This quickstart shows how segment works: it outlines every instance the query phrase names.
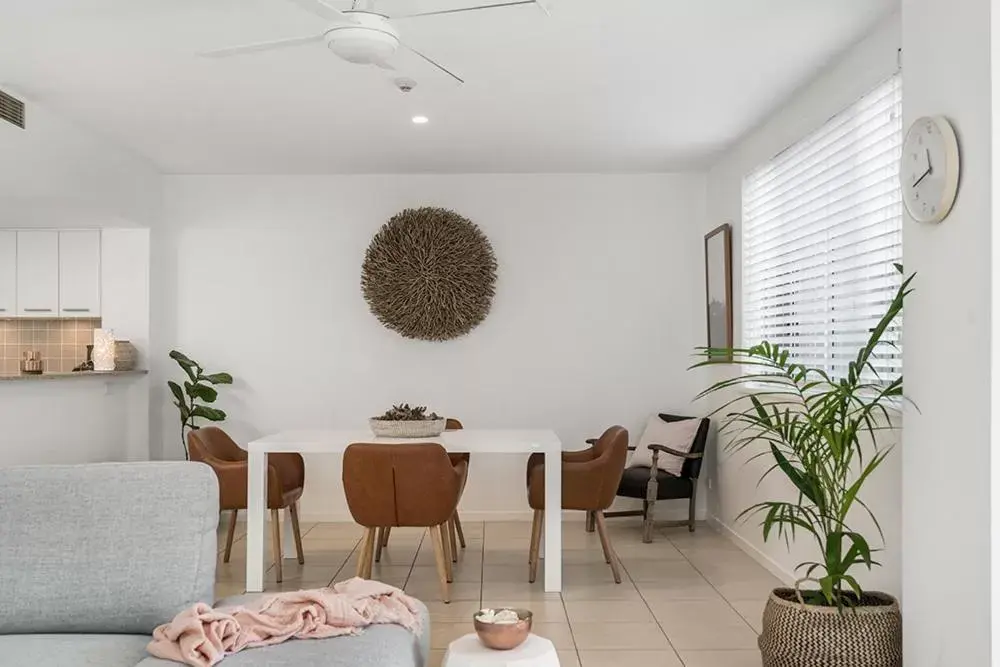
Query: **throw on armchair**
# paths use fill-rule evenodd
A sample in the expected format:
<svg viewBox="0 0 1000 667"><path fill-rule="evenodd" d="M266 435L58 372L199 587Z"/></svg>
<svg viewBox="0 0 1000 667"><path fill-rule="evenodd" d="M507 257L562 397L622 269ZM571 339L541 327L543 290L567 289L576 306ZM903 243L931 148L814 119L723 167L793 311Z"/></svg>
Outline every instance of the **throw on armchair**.
<svg viewBox="0 0 1000 667"><path fill-rule="evenodd" d="M618 497L629 497L643 500L643 510L605 512L606 517L643 516L643 543L652 542L655 504L657 500L680 499L689 499L688 521L684 522L667 522L667 525L687 525L690 532L695 531L695 514L698 479L710 428L710 419L701 418L689 452L682 452L661 444L647 445L652 454L652 466L626 467L617 492ZM658 467L665 456L676 456L684 459L679 476L663 471ZM660 413L658 419L668 423L681 422L694 418ZM593 518L588 516L588 531L593 532ZM635 450L635 446L630 446L630 450Z"/></svg>

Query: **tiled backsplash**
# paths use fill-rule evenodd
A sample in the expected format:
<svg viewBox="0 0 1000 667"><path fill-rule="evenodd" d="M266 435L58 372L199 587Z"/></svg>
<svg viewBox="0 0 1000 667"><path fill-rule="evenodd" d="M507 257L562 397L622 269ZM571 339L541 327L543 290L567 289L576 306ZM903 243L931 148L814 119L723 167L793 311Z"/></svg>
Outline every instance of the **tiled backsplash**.
<svg viewBox="0 0 1000 667"><path fill-rule="evenodd" d="M19 372L19 363L24 351L39 351L44 361L45 372L68 372L86 360L86 345L93 343L93 330L101 325L101 319L19 319L15 320L0 320L0 374L15 374Z"/></svg>

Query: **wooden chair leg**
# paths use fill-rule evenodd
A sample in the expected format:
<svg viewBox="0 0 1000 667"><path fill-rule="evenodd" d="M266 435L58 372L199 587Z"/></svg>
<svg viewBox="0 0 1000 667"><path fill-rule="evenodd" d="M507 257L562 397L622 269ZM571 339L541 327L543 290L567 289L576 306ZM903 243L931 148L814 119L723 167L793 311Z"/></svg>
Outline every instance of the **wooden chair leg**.
<svg viewBox="0 0 1000 667"><path fill-rule="evenodd" d="M384 530L383 537L383 547L388 545L389 538L391 530L391 526L387 526Z"/></svg>
<svg viewBox="0 0 1000 667"><path fill-rule="evenodd" d="M293 503L290 507L290 516L292 524L293 534L297 555L298 564L304 564L304 555L302 541L297 503Z"/></svg>
<svg viewBox="0 0 1000 667"><path fill-rule="evenodd" d="M533 515L532 528L529 549L529 583L534 583L536 579L539 559L540 544L544 519L544 510L535 510Z"/></svg>
<svg viewBox="0 0 1000 667"><path fill-rule="evenodd" d="M697 489L697 478L692 481L692 491L689 506L689 517L688 522L689 532L694 532L695 530L696 495Z"/></svg>
<svg viewBox="0 0 1000 667"><path fill-rule="evenodd" d="M449 546L452 563L457 563L458 557L458 551L455 520L454 522L454 515L447 523Z"/></svg>
<svg viewBox="0 0 1000 667"><path fill-rule="evenodd" d="M605 553L612 570L616 585L621 583L621 577L618 560L608 537L605 518L602 510L595 512L596 526Z"/></svg>
<svg viewBox="0 0 1000 667"><path fill-rule="evenodd" d="M653 540L653 532L655 521L655 501L650 501L646 510L645 516L643 520L643 530L642 539L643 543L651 543Z"/></svg>
<svg viewBox="0 0 1000 667"><path fill-rule="evenodd" d="M586 515L586 524L585 531L592 534L595 530L595 521L593 512L588 511Z"/></svg>
<svg viewBox="0 0 1000 667"><path fill-rule="evenodd" d="M283 572L282 568L283 564L282 541L280 518L280 510L272 508L271 513L272 534L273 542L273 553L275 560L276 582L281 583L283 579Z"/></svg>
<svg viewBox="0 0 1000 667"><path fill-rule="evenodd" d="M376 533L376 528L372 527L367 527L360 549L356 570L356 576L366 579L370 578L372 568L371 564Z"/></svg>
<svg viewBox="0 0 1000 667"><path fill-rule="evenodd" d="M435 559L442 596L442 601L446 603L450 603L450 588L449 584L450 580L447 570L449 561L445 552L445 537L442 533L441 526L432 526L430 529L430 535L435 555Z"/></svg>
<svg viewBox="0 0 1000 667"><path fill-rule="evenodd" d="M380 562L382 550L385 542L385 534L386 528L381 527L377 529L377 534L375 542L375 549L374 560L377 564Z"/></svg>
<svg viewBox="0 0 1000 667"><path fill-rule="evenodd" d="M224 563L229 563L230 561L231 552L238 518L238 509L233 509L231 513L230 521L227 533L227 537L224 555Z"/></svg>
<svg viewBox="0 0 1000 667"><path fill-rule="evenodd" d="M442 542L442 547L446 562L446 574L448 583L453 581L452 564L452 560L447 522L444 523L440 525L439 530Z"/></svg>
<svg viewBox="0 0 1000 667"><path fill-rule="evenodd" d="M464 533L458 512L456 511L454 518L454 523L457 533L458 540L461 548L466 549L466 543Z"/></svg>

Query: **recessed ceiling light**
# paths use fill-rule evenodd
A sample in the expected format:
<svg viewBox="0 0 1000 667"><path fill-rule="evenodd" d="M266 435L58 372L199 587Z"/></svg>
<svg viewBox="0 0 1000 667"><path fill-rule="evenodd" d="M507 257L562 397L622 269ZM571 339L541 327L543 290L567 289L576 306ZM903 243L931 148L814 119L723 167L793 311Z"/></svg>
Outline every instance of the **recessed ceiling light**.
<svg viewBox="0 0 1000 667"><path fill-rule="evenodd" d="M415 124L425 124L429 122L429 117L421 115L417 115L412 117L412 122Z"/></svg>

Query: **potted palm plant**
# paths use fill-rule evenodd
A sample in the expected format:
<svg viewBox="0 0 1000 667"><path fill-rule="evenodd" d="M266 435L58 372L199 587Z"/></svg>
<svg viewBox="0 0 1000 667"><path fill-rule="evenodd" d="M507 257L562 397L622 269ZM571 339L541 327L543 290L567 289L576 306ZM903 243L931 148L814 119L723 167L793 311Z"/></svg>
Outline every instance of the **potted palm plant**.
<svg viewBox="0 0 1000 667"><path fill-rule="evenodd" d="M766 604L759 643L764 667L842 666L895 667L902 666L902 621L898 602L888 594L863 589L854 575L857 569L879 566L869 538L848 525L856 512L867 512L884 541L879 523L861 497L865 483L891 452L879 434L895 429L888 410L904 398L902 377L882 378L873 363L889 329L900 313L913 275L902 282L887 310L841 378L796 362L792 351L766 341L748 348L721 349L699 348L699 355L706 358L692 367L718 364L719 354L730 354L743 371L711 385L699 398L742 387L755 387L748 396L728 397L715 413L725 413L719 433L729 433L728 451L746 451L772 460L764 475L783 474L796 490L795 500L767 500L750 506L737 519L759 518L764 540L805 538L815 544L816 560L799 564L794 588L775 588Z"/></svg>

